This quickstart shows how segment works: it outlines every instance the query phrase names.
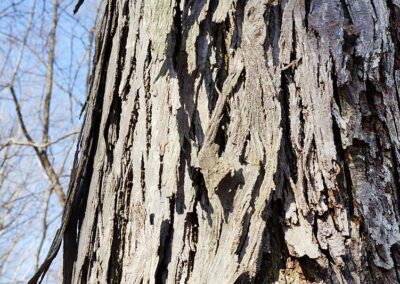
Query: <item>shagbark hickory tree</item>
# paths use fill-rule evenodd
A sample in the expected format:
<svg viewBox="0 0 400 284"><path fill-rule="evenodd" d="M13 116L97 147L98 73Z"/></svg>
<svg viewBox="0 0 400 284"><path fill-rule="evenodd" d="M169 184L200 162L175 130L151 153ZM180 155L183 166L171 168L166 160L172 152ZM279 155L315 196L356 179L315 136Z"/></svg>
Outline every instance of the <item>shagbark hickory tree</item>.
<svg viewBox="0 0 400 284"><path fill-rule="evenodd" d="M64 281L75 283L312 283L392 283L399 282L400 138L400 0L357 0L187 0L109 0L104 2L104 15L99 27L90 92L64 220L60 235L64 235Z"/></svg>

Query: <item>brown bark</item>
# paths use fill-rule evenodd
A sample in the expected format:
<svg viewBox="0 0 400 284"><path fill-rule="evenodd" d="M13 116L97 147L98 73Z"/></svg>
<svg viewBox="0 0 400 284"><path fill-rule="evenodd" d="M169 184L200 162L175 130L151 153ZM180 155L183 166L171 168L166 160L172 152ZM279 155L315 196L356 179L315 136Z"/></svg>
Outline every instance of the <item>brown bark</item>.
<svg viewBox="0 0 400 284"><path fill-rule="evenodd" d="M400 2L396 0L314 0L182 1L107 0L98 34L91 88L81 142L81 148L71 189L79 193L64 239L64 281L76 283L258 283L287 282L366 283L399 282L399 254L400 98Z"/></svg>

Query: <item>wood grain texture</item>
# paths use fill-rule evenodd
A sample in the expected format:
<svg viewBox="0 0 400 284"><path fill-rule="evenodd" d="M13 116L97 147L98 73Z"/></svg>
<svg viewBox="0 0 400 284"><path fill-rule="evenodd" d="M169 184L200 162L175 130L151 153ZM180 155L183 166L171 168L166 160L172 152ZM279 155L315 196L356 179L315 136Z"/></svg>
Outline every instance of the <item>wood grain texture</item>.
<svg viewBox="0 0 400 284"><path fill-rule="evenodd" d="M70 189L79 192L74 213L65 232L64 253L64 282L78 283L399 283L399 265L400 113L400 1L358 0L232 0L228 1L206 0L191 1L179 0L148 1L140 0L109 0L104 2L104 16L99 28L90 92L75 175Z"/></svg>

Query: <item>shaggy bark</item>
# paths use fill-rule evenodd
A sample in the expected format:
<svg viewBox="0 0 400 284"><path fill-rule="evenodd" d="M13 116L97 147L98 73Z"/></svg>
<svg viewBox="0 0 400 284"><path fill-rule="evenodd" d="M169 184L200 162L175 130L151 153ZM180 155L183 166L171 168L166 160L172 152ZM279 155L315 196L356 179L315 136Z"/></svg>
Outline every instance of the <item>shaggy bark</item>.
<svg viewBox="0 0 400 284"><path fill-rule="evenodd" d="M370 283L399 283L400 127L400 2L396 0L262 0L213 0L183 1L107 0L104 5L104 16L98 33L91 87L78 157L71 186L78 194L64 239L64 282L79 283L258 283L284 282Z"/></svg>

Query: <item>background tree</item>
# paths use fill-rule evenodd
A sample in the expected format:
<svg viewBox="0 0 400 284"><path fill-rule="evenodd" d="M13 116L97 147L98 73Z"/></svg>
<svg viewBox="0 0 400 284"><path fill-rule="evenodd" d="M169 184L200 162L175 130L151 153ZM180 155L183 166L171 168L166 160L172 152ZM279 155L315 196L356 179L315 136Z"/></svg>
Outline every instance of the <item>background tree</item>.
<svg viewBox="0 0 400 284"><path fill-rule="evenodd" d="M398 0L380 1L316 0L180 1L104 0L104 12L100 23L86 115L70 185L70 191L60 235L64 235L64 282L69 283L91 282L110 283L269 283L273 282L392 283L399 282L399 235L400 114L399 110L400 64L400 4ZM44 269L54 256L59 242L55 243Z"/></svg>
<svg viewBox="0 0 400 284"><path fill-rule="evenodd" d="M0 2L0 201L0 283L8 283L25 282L33 271L37 269L44 256L43 251L47 250L57 227L57 223L66 199L64 190L67 184L72 163L71 152L75 147L81 123L79 115L85 100L89 70L91 65L94 25L97 7L96 1L88 1L82 17L72 17L73 1L57 0L50 1L40 0L9 0ZM56 283L58 268L54 267L48 282Z"/></svg>

